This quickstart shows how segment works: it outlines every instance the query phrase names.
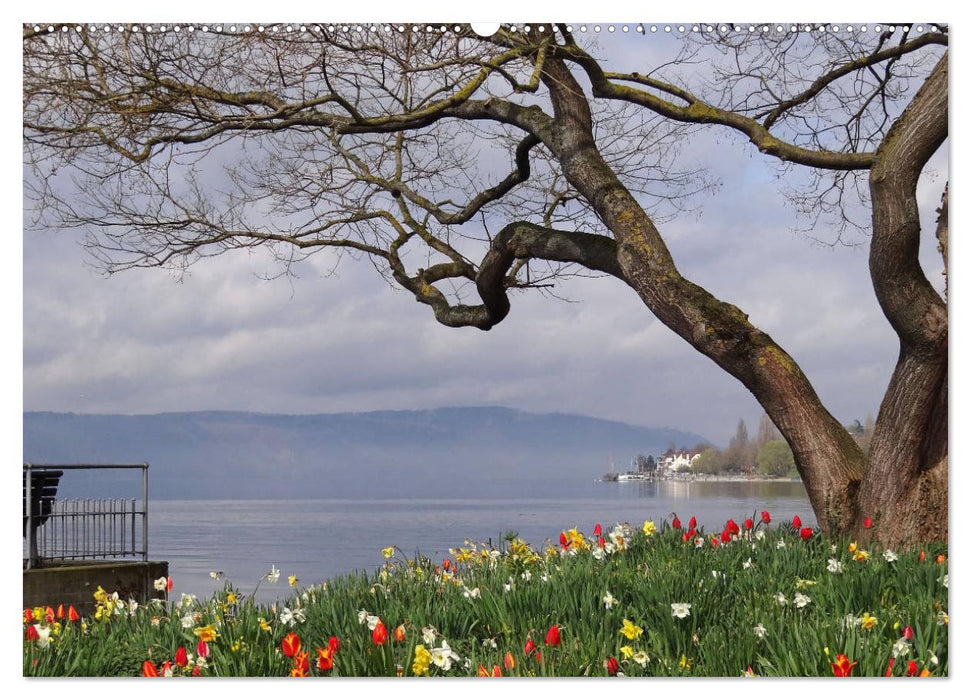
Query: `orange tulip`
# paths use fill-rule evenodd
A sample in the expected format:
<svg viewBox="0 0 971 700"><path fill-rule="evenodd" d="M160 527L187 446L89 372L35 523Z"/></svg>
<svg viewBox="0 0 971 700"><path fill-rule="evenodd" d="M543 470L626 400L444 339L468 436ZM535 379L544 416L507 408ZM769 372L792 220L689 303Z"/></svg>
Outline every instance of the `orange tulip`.
<svg viewBox="0 0 971 700"><path fill-rule="evenodd" d="M490 677L490 672L484 665L480 665L477 670L477 675L480 677Z"/></svg>
<svg viewBox="0 0 971 700"><path fill-rule="evenodd" d="M515 669L516 663L514 656L510 652L506 652L504 658L504 665L507 670Z"/></svg>
<svg viewBox="0 0 971 700"><path fill-rule="evenodd" d="M329 648L325 649L318 648L317 651L318 656L317 665L318 669L325 671L330 671L333 667L333 650Z"/></svg>
<svg viewBox="0 0 971 700"><path fill-rule="evenodd" d="M372 632L372 642L376 645L384 645L388 638L388 632L383 622L379 621Z"/></svg>
<svg viewBox="0 0 971 700"><path fill-rule="evenodd" d="M144 660L142 668L142 677L158 677L158 671L156 667L153 662L149 660Z"/></svg>
<svg viewBox="0 0 971 700"><path fill-rule="evenodd" d="M935 559L936 564L942 564L946 561L946 557L942 554L938 554Z"/></svg>
<svg viewBox="0 0 971 700"><path fill-rule="evenodd" d="M492 672L492 676L495 677L501 677L502 675L499 665L495 664L493 667Z"/></svg>
<svg viewBox="0 0 971 700"><path fill-rule="evenodd" d="M925 668L919 673L919 677L927 677L931 676L931 672L927 669Z"/></svg>
<svg viewBox="0 0 971 700"><path fill-rule="evenodd" d="M65 612L63 604L60 604L57 609L56 611L56 615L57 619L63 619L65 616Z"/></svg>
<svg viewBox="0 0 971 700"><path fill-rule="evenodd" d="M836 663L831 663L833 671L833 675L837 677L847 677L851 675L853 668L857 665L858 661L851 662L844 654L841 653L837 655Z"/></svg>
<svg viewBox="0 0 971 700"><path fill-rule="evenodd" d="M35 620L32 608L24 608L23 619L29 623L33 623Z"/></svg>
<svg viewBox="0 0 971 700"><path fill-rule="evenodd" d="M68 611L68 619L72 622L76 622L80 620L80 617L73 605L70 605Z"/></svg>
<svg viewBox="0 0 971 700"><path fill-rule="evenodd" d="M394 633L394 641L399 642L405 642L405 628L403 624L401 624L395 628Z"/></svg>
<svg viewBox="0 0 971 700"><path fill-rule="evenodd" d="M51 606L47 606L45 610L45 620L50 623L54 621L55 617L54 611Z"/></svg>
<svg viewBox="0 0 971 700"><path fill-rule="evenodd" d="M292 658L296 656L301 651L301 641L298 635L290 631L283 639L281 643L282 651L285 656Z"/></svg>
<svg viewBox="0 0 971 700"><path fill-rule="evenodd" d="M173 587L173 580L171 577L167 577L166 586L166 590L167 592L171 592Z"/></svg>

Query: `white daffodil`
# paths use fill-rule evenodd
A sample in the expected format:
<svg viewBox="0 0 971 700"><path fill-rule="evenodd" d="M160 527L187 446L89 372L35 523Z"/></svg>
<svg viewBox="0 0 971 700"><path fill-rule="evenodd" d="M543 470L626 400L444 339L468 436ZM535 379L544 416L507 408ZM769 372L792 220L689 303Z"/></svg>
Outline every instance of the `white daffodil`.
<svg viewBox="0 0 971 700"><path fill-rule="evenodd" d="M422 629L422 637L425 645L429 647L433 645L436 637L436 629L431 626L427 626Z"/></svg>
<svg viewBox="0 0 971 700"><path fill-rule="evenodd" d="M797 592L794 597L794 602L797 608L802 608L809 604L811 600L809 596Z"/></svg>
<svg viewBox="0 0 971 700"><path fill-rule="evenodd" d="M762 623L760 623L754 627L753 626L753 631L759 639L764 639L767 633L766 629Z"/></svg>
<svg viewBox="0 0 971 700"><path fill-rule="evenodd" d="M301 608L297 607L291 610L290 608L284 607L279 617L281 623L292 627L305 621L305 615Z"/></svg>
<svg viewBox="0 0 971 700"><path fill-rule="evenodd" d="M375 615L368 615L366 618L366 622L369 630L372 632L381 621L380 617Z"/></svg>
<svg viewBox="0 0 971 700"><path fill-rule="evenodd" d="M273 584L277 583L280 577L280 572L275 566L275 564L273 564L269 573L266 574L266 579L268 583Z"/></svg>
<svg viewBox="0 0 971 700"><path fill-rule="evenodd" d="M606 556L606 552L604 548L597 547L592 551L592 555L596 560L600 561L604 560L605 556Z"/></svg>
<svg viewBox="0 0 971 700"><path fill-rule="evenodd" d="M528 569L521 574L521 578L526 581L528 581L532 578L532 574Z"/></svg>
<svg viewBox="0 0 971 700"><path fill-rule="evenodd" d="M364 624L365 620L369 617L370 613L364 609L358 610L358 618L359 624Z"/></svg>
<svg viewBox="0 0 971 700"><path fill-rule="evenodd" d="M764 539L765 537L765 532L762 530L758 530L755 534L755 539L760 541Z"/></svg>
<svg viewBox="0 0 971 700"><path fill-rule="evenodd" d="M779 549L785 548L787 546L785 541L783 539L779 539L776 544L776 548Z"/></svg>
<svg viewBox="0 0 971 700"><path fill-rule="evenodd" d="M894 562L898 560L897 554L890 550L883 551L883 558L888 562Z"/></svg>
<svg viewBox="0 0 971 700"><path fill-rule="evenodd" d="M948 574L944 574L938 581L944 586L942 587L948 588Z"/></svg>
<svg viewBox="0 0 971 700"><path fill-rule="evenodd" d="M605 595L602 599L606 609L611 609L613 605L617 603L618 601L608 590Z"/></svg>
<svg viewBox="0 0 971 700"><path fill-rule="evenodd" d="M843 619L843 626L847 629L852 629L861 625L861 619L852 614L847 614Z"/></svg>
<svg viewBox="0 0 971 700"><path fill-rule="evenodd" d="M911 644L905 637L901 637L893 644L892 651L893 656L897 658L909 655L911 651Z"/></svg>
<svg viewBox="0 0 971 700"><path fill-rule="evenodd" d="M443 639L440 647L435 648L431 650L432 662L439 668L445 671L449 671L453 661L458 661L460 657L449 647L447 640Z"/></svg>
<svg viewBox="0 0 971 700"><path fill-rule="evenodd" d="M165 591L167 586L167 577L162 577L154 580L153 586L156 591Z"/></svg>
<svg viewBox="0 0 971 700"><path fill-rule="evenodd" d="M480 598L480 589L477 587L470 589L464 586L463 595L465 598L470 600Z"/></svg>
<svg viewBox="0 0 971 700"><path fill-rule="evenodd" d="M827 570L832 573L838 574L843 572L843 564L838 560L833 558L829 558L828 561Z"/></svg>
<svg viewBox="0 0 971 700"><path fill-rule="evenodd" d="M194 617L192 614L188 614L180 618L180 622L183 628L186 629L194 627L195 623Z"/></svg>
<svg viewBox="0 0 971 700"><path fill-rule="evenodd" d="M681 619L687 618L690 614L691 603L671 603L672 616Z"/></svg>
<svg viewBox="0 0 971 700"><path fill-rule="evenodd" d="M779 605L784 606L788 604L788 600L785 595L781 591L775 595L775 599Z"/></svg>
<svg viewBox="0 0 971 700"><path fill-rule="evenodd" d="M39 648L47 648L50 644L50 638L51 632L50 628L41 626L35 623L34 627L37 633L36 643Z"/></svg>
<svg viewBox="0 0 971 700"><path fill-rule="evenodd" d="M638 651L633 655L632 660L637 663L643 668L647 668L646 667L649 661L649 656L643 651Z"/></svg>
<svg viewBox="0 0 971 700"><path fill-rule="evenodd" d="M744 562L743 563L743 569L748 569L752 567L753 563L751 558L749 558Z"/></svg>

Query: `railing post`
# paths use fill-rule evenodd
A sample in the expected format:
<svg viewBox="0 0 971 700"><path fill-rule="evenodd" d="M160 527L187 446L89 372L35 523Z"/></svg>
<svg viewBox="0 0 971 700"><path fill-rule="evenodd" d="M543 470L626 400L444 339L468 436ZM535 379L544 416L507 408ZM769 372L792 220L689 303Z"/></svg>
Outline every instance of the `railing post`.
<svg viewBox="0 0 971 700"><path fill-rule="evenodd" d="M143 477L142 482L142 491L143 511L142 515L143 521L143 561L148 561L148 463L142 464L142 471Z"/></svg>
<svg viewBox="0 0 971 700"><path fill-rule="evenodd" d="M32 467L28 463L25 467L25 472L24 476L25 480L25 502L27 521L28 554L27 569L32 568L37 554L36 549L36 542L34 536L32 505Z"/></svg>

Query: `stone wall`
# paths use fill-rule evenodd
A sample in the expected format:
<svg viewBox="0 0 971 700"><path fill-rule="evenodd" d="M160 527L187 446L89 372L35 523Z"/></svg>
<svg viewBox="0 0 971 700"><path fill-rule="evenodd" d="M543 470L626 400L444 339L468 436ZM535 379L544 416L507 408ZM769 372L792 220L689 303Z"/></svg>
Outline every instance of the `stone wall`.
<svg viewBox="0 0 971 700"><path fill-rule="evenodd" d="M109 594L117 591L124 600L133 599L142 604L151 598L164 598L166 593L155 591L153 581L168 575L168 562L121 561L76 563L33 569L23 570L23 607L48 606L56 607L62 603L66 608L72 604L81 615L91 614L95 607L93 594L100 585Z"/></svg>

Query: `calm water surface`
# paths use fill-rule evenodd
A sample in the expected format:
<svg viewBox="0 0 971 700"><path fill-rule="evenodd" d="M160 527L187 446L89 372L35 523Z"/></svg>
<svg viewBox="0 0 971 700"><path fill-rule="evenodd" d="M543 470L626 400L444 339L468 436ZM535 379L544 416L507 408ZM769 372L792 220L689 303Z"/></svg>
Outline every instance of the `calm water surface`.
<svg viewBox="0 0 971 700"><path fill-rule="evenodd" d="M462 546L465 540L500 542L504 532L513 531L538 548L548 539L556 541L561 530L576 526L588 536L598 521L606 528L624 520L639 526L646 518L659 522L675 511L685 523L693 514L708 531L721 530L728 517L740 521L766 508L777 523L798 514L807 526L816 524L802 483L777 482L664 482L652 483L591 483L587 495L560 498L474 499L387 499L171 501L150 501L149 549L151 559L168 561L175 595L185 592L205 598L224 584L211 579L210 571L220 571L245 594L251 593L257 581L274 563L283 575L275 587L262 583L257 598L267 602L288 594L287 575L296 574L302 587L354 571L372 572L384 562L380 549L394 544L409 556L418 551L436 560L446 557L450 547Z"/></svg>

